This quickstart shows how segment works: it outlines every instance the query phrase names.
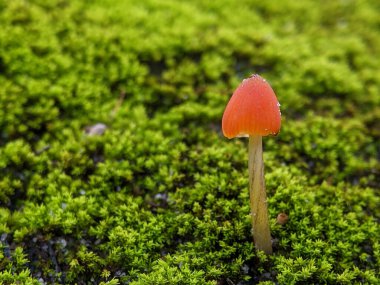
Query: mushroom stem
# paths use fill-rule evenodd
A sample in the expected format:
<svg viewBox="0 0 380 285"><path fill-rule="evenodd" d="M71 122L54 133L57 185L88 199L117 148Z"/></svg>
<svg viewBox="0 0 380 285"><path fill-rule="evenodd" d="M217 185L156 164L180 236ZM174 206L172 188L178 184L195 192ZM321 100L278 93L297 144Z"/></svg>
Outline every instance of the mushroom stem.
<svg viewBox="0 0 380 285"><path fill-rule="evenodd" d="M263 155L262 150L262 136L255 136L251 135L249 138L249 178L250 200L250 204L252 219L252 223L253 237L256 249L264 251L267 254L272 254L272 247L269 223L267 205L267 201L264 177Z"/></svg>

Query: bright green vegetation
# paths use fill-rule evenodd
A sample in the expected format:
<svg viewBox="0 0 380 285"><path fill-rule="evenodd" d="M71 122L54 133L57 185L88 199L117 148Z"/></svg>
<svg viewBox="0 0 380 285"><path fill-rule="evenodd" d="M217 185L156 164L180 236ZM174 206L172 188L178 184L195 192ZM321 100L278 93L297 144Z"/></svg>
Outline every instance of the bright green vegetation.
<svg viewBox="0 0 380 285"><path fill-rule="evenodd" d="M380 284L380 250L380 6L379 1L250 1L158 1L152 0L136 1L0 0L0 284L75 284L258 284ZM221 134L220 123L225 105L239 82L252 73L259 73L271 83L281 102L283 126L279 136L264 138L264 156L272 234L275 243L273 257L255 253L250 232L247 161L247 139L226 140ZM103 135L87 135L85 129L101 122L108 127ZM279 212L289 215L289 222L282 226L275 223Z"/></svg>

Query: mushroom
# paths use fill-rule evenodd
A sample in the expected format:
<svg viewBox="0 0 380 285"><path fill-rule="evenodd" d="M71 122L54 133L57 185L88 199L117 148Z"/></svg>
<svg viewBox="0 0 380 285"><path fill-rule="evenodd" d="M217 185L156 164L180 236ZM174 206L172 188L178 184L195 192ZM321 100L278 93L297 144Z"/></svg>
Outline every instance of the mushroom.
<svg viewBox="0 0 380 285"><path fill-rule="evenodd" d="M275 135L279 132L281 124L281 113L279 107L280 105L273 90L267 81L260 76L256 74L244 80L235 91L227 105L223 115L222 124L223 135L230 138L245 136L249 136L249 180L250 202L253 237L256 249L261 250L268 254L272 254L272 246L269 223L266 192L265 188L262 146L262 136Z"/></svg>
<svg viewBox="0 0 380 285"><path fill-rule="evenodd" d="M277 222L277 224L281 225L281 226L286 224L288 222L289 218L287 214L283 213L279 213L276 220Z"/></svg>

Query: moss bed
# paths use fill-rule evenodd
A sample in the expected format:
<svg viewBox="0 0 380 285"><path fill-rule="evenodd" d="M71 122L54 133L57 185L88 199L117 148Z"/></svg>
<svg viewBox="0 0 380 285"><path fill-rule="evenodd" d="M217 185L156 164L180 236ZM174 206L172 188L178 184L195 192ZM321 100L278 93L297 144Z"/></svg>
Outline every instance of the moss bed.
<svg viewBox="0 0 380 285"><path fill-rule="evenodd" d="M380 284L380 5L379 1L240 1L72 0L0 0L0 284L213 284L217 285L278 284ZM250 228L246 139L225 140L221 132L221 118L227 101L240 81L252 73L259 73L271 83L281 103L283 125L279 136L264 138L264 156L271 228L275 253L271 257L254 251ZM280 212L290 216L286 225L279 225L275 219Z"/></svg>

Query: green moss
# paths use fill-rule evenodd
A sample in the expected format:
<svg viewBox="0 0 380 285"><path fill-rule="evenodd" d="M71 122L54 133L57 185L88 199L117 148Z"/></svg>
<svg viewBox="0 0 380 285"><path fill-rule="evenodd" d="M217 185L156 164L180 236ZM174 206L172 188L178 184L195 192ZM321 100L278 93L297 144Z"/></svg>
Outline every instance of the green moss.
<svg viewBox="0 0 380 285"><path fill-rule="evenodd" d="M0 0L0 216L0 284L11 284L204 284L376 284L380 282L379 205L380 173L379 120L380 116L379 29L380 7L376 1L332 1L322 4L312 1L190 1L126 1L110 0L80 1ZM220 123L225 105L237 84L250 73L260 73L270 81L280 100L283 118L279 136L264 138L264 155L271 229L274 242L274 256L255 251L252 241L248 198L247 147L245 139L226 140L222 136ZM276 224L276 218L282 212L290 217L285 225ZM105 131L97 134L90 131L96 123L104 123Z"/></svg>

